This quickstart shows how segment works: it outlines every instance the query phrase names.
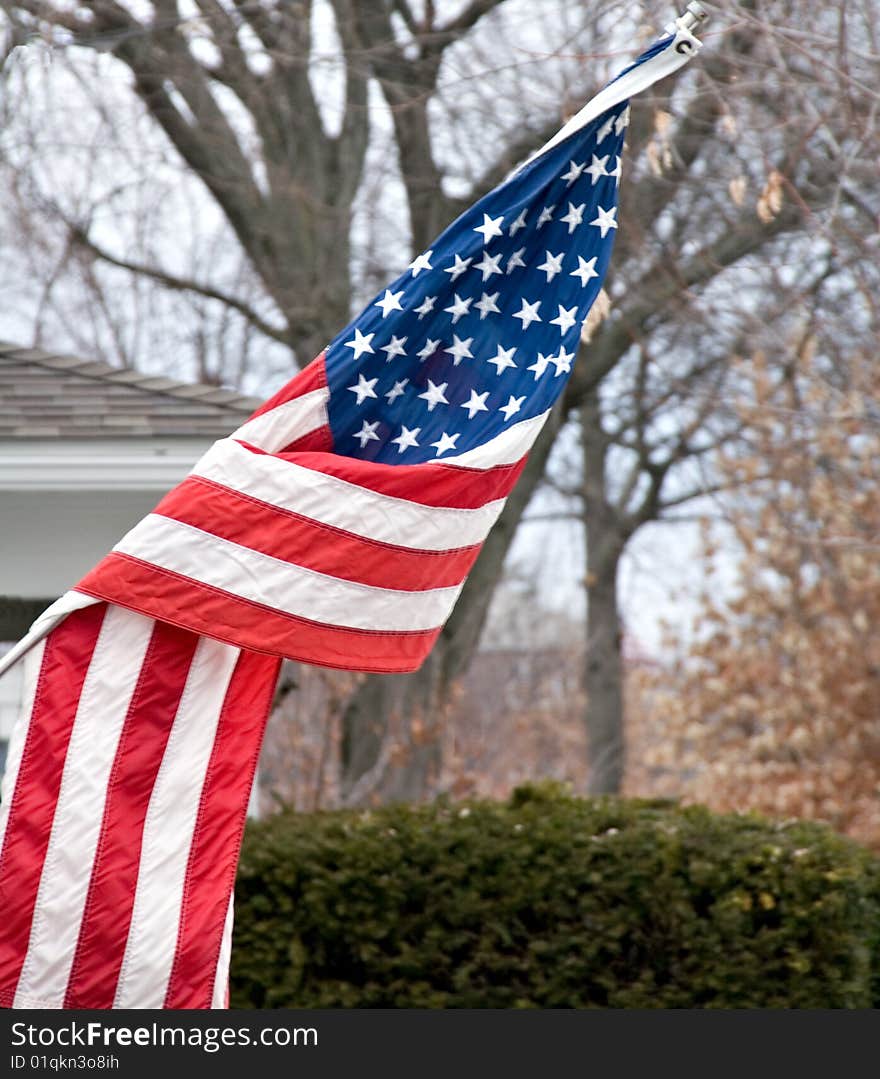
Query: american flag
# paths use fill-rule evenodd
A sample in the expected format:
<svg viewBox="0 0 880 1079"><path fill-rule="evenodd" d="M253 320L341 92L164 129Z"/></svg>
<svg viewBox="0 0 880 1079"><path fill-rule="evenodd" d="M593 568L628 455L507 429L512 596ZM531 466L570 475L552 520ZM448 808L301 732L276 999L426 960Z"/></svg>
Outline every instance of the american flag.
<svg viewBox="0 0 880 1079"><path fill-rule="evenodd" d="M680 25L660 39L516 173L464 213L301 372L236 432L215 444L187 477L70 592L43 616L5 664L27 651L25 703L10 750L0 809L0 1005L23 1007L207 1008L224 1006L232 928L232 888L248 797L281 657L359 671L410 672L427 656L572 367L583 324L601 287L617 227L617 195L630 96L680 67L699 45Z"/></svg>

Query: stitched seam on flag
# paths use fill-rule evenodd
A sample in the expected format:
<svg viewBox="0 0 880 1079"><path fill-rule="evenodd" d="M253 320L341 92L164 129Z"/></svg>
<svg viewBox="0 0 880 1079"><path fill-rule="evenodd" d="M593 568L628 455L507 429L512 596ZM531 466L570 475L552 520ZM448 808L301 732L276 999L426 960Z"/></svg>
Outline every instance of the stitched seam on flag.
<svg viewBox="0 0 880 1079"><path fill-rule="evenodd" d="M369 663L357 665L351 662L337 662L323 654L318 659L313 652L307 653L289 645L283 650L262 648L258 643L248 642L246 646L252 652L304 662L330 669L380 674L411 673L421 665L440 631L441 626L425 631L386 631L348 630L336 626L313 623L329 630L386 637L422 637L426 643L418 658L410 657L404 662L390 662L390 657L378 657ZM127 592L123 603L119 597L80 581L77 590L106 602L112 602L151 617L157 617L156 613L134 602ZM219 631L215 623L209 628L186 624L163 612L160 619L179 628L198 633L237 647L242 647L241 641ZM153 567L129 556L114 554L107 558L126 558L132 563L193 586L207 589L222 597L228 595L220 590ZM263 608L274 615L285 617L294 624L301 623L308 625L308 620L295 616L288 616L273 609Z"/></svg>
<svg viewBox="0 0 880 1079"><path fill-rule="evenodd" d="M19 1008L35 1008L49 1010L59 1010L59 1006L57 1000L51 1001L40 998L25 995L19 997ZM15 990L2 990L0 993L0 1007L13 1009L15 999L18 995Z"/></svg>
<svg viewBox="0 0 880 1079"><path fill-rule="evenodd" d="M299 572L313 578L317 586L323 583L332 584L338 582L346 588L367 597L372 597L378 594L391 598L397 597L401 599L419 596L427 596L432 593L451 592L459 586L455 585L423 589L408 590L389 588L381 586L364 584L360 582L338 577L294 562L288 562L276 556L264 553L232 540L215 535L200 527L172 518L151 514L141 522L142 526L149 517L156 517L169 522L199 537L209 537L229 546L275 563L280 567L292 566ZM167 570L167 567L163 567L144 558L125 552L115 550L114 553L134 558L154 567L158 570ZM267 604L258 604L272 610L280 610ZM229 590L220 588L218 589L232 595L238 594ZM203 582L200 577L187 578ZM247 597L241 597L250 603L254 601ZM361 627L345 627L359 630ZM316 624L331 624L335 623L320 623ZM413 632L411 631L395 631L399 632ZM181 575L187 577L186 573Z"/></svg>
<svg viewBox="0 0 880 1079"><path fill-rule="evenodd" d="M3 835L0 839L0 853L5 845L5 838L8 833L11 816L10 803L14 794L18 787L18 780L25 750L33 719L33 710L38 682L46 652L47 639L45 638L36 643L32 651L25 657L22 665L24 669L20 711L9 742L6 769L0 789L5 788L7 795L5 803L0 805L0 817L3 817Z"/></svg>
<svg viewBox="0 0 880 1079"><path fill-rule="evenodd" d="M12 831L8 825L12 823L17 808L20 804L22 796L22 787L21 778L24 773L26 777L33 751L33 743L35 735L33 728L33 718L42 699L46 675L46 654L44 653L43 660L38 674L31 712L28 722L29 727L24 746L18 772L18 777L9 807L7 828L4 838L3 846L0 852L0 867L1 869L7 852L10 835ZM14 986L12 991L14 996Z"/></svg>
<svg viewBox="0 0 880 1079"><path fill-rule="evenodd" d="M107 809L111 802L112 796L119 784L120 770L125 748L131 734L129 723L130 718L138 704L148 677L147 667L155 630L154 626L140 669L136 686L122 725L119 742L107 786L105 797L101 828L95 850L93 861L93 869L89 885L81 923L81 931L78 937L71 968L71 981L77 969L77 961L81 956L85 943L85 933L94 903L97 884L94 874L104 852L107 836L108 823ZM78 1005L76 996L70 995L65 998L65 1007L88 1007L87 1004Z"/></svg>
<svg viewBox="0 0 880 1079"><path fill-rule="evenodd" d="M14 790L7 819L7 828L0 857L0 873L8 851L7 840L16 832L14 812L20 805L30 765L30 760L34 752L34 744L40 732L34 721L39 706L41 712L45 688L48 678L48 661L52 654L52 647L47 640L36 682L32 707L25 744L23 748ZM70 728L67 732L65 745L64 756L60 763L60 771L51 820L43 849L43 858L33 897L30 922L22 953L15 974L15 980L11 987L8 1006L13 1008L18 987L27 957L28 948L39 896L39 886L51 838L51 831L63 776L64 766L74 725L79 701L79 696L70 716ZM93 613L86 620L88 638L88 625L98 612L101 620L92 629L91 649L89 663L96 647L107 611L106 605L103 611L94 607L87 608ZM88 664L79 681L79 689L80 697L84 687ZM64 624L63 620L52 631L59 629ZM6 898L6 891L0 893L0 898ZM50 1008L58 1006L50 1004Z"/></svg>
<svg viewBox="0 0 880 1079"><path fill-rule="evenodd" d="M197 812L184 875L184 884L181 900L180 912L177 923L177 934L174 954L162 1007L168 1007L168 994L173 986L176 973L179 967L181 937L191 899L190 871L193 865L197 843L204 826L204 810L207 789L211 778L216 768L216 748L227 712L231 689L234 682L237 669L242 660L240 653L232 673L217 723L213 745L201 787Z"/></svg>
<svg viewBox="0 0 880 1079"><path fill-rule="evenodd" d="M326 422L319 428L290 440L279 452L286 452L289 447L294 445L301 439L325 430L329 445L328 452L332 452L333 442L332 430L330 425L329 414L330 389L326 372L326 363L324 359L326 350L324 350L312 361L317 367L317 385L315 389L325 389L328 395L323 405Z"/></svg>
<svg viewBox="0 0 880 1079"><path fill-rule="evenodd" d="M326 387L317 387L280 403L270 410L247 421L230 436L238 440L253 440L254 445L269 453L278 452L285 445L289 445L311 433L330 425L327 409L330 393Z"/></svg>
<svg viewBox="0 0 880 1079"><path fill-rule="evenodd" d="M317 452L334 453L332 431L328 423L301 435L294 439L281 449L278 453ZM310 440L320 440L316 445L309 445L304 448L302 444Z"/></svg>
<svg viewBox="0 0 880 1079"><path fill-rule="evenodd" d="M413 630L373 629L344 626L333 623L323 622L298 615L243 597L216 586L156 565L132 555L116 551L106 557L122 559L147 568L154 573L163 575L172 580L207 589L221 596L229 596L248 605L282 617L293 622L335 630L345 633L397 637L422 636L433 632L441 626ZM163 613L159 615L136 604L127 596L123 605L129 608L176 625L184 629L192 629L184 623L175 621ZM241 647L235 639L223 636L212 629L208 636ZM105 597L92 587L82 587L82 590L103 598L109 598L111 602L120 603L117 597ZM400 593L407 596L413 593ZM366 590L372 586L363 586ZM272 655L277 653L267 652Z"/></svg>
<svg viewBox="0 0 880 1079"><path fill-rule="evenodd" d="M160 765L155 777L144 822L145 830L149 816L149 811L156 788L160 788L160 779L167 768L167 763L176 747L176 742L180 740L180 725L176 722L193 693L194 680L190 678L188 673L177 707ZM138 875L132 900L132 914L127 940L135 937L135 929L141 925L138 921L137 890L140 874L140 864L143 857L143 832L139 856ZM119 998L130 968L132 952L125 946L114 995L114 1001ZM157 813L165 808L164 805L157 805ZM190 665L190 673L195 659L195 652Z"/></svg>
<svg viewBox="0 0 880 1079"><path fill-rule="evenodd" d="M215 739L201 791L194 830L187 863L178 929L178 946L191 900L192 887L190 873L198 840L204 828L205 806L211 779L217 767L217 748L230 707L231 689L235 681L238 665L243 662L244 656L240 655L232 675L217 725ZM213 991L213 983L223 942L223 931L229 899L233 886L247 813L247 800L245 800L240 815L239 825L236 831L235 856L224 887L224 914L213 963L211 967L212 975L208 989L208 1000L204 1007L210 1007ZM277 679L278 669L276 665L275 677L271 683L271 690L264 705L260 736L255 742L255 747L248 759L247 765L252 774L255 772L262 745L263 736ZM165 1007L180 961L180 951L176 948L166 992Z"/></svg>
<svg viewBox="0 0 880 1079"><path fill-rule="evenodd" d="M276 667L275 677L272 681L264 706L264 714L260 738L255 741L255 747L248 765L253 775L255 773L262 745L263 736L268 719L278 675L278 667ZM240 812L236 840L236 850L240 852L247 815L247 802L245 801ZM229 896L234 888L234 884L238 860L238 855L233 861L227 876L227 882L223 893ZM224 917L217 943L214 960L211 969L215 976L223 942L223 930L226 915L224 910ZM208 989L208 998L206 1007L210 1007L213 993L213 976Z"/></svg>
<svg viewBox="0 0 880 1079"><path fill-rule="evenodd" d="M509 472L518 468L522 462L522 457L515 461L497 464L492 464L482 467L467 465L460 465L451 460L438 460L398 465L386 462L371 462L364 459L345 454L333 452L327 455L341 460L354 462L359 465L373 464L379 468L396 470L400 468L413 469L438 469L455 475L466 474L481 475L491 472ZM244 440L230 436L230 440L258 455L275 457L280 459L285 450L270 452ZM353 485L372 492L372 488L362 486L330 472L322 472L321 469L300 461L287 462L310 471L321 473L333 479ZM439 509L462 509L467 511L468 507L455 507L435 506L431 503L417 503ZM399 496L382 494L382 497L399 498ZM322 452L320 451L302 451L306 452Z"/></svg>
<svg viewBox="0 0 880 1079"><path fill-rule="evenodd" d="M435 550L390 543L362 535L316 519L226 486L210 478L199 476L189 476L185 482L199 483L207 487L238 498L258 507L267 507L274 512L281 514L295 522L301 522L339 536L352 539L390 553L398 551L407 553L413 552L428 559L444 558L449 555L468 552L480 548L483 542L458 547ZM178 518L165 514L158 508L152 512L186 524ZM417 503L420 507L425 504ZM201 527L193 525L189 527Z"/></svg>
<svg viewBox="0 0 880 1079"><path fill-rule="evenodd" d="M266 683L267 691L266 697L263 707L263 717L260 738L255 741L255 747L249 762L250 773L255 774L262 746L263 737L271 708L281 662L276 666L274 678ZM240 810L237 834L236 849L240 852L247 816L247 801ZM237 856L229 871L225 893L230 896L234 886L238 860ZM226 912L218 939L215 958L212 969L215 973L218 964L223 942L222 928L225 924ZM213 990L213 983L209 988L208 1006L210 1006Z"/></svg>
<svg viewBox="0 0 880 1079"><path fill-rule="evenodd" d="M72 774L67 771L68 760L77 761L77 756L82 753L84 722L93 706L91 698L94 671L100 671L106 664L99 653L99 648L112 626L110 622L111 609L107 608L90 660L75 714L57 798L50 837L40 883L42 891L42 877L51 882L63 875L59 866L59 849L55 842L59 810L64 811L70 783L75 780L77 768ZM103 841L105 814L110 795L112 776L112 770L104 795L101 829L96 843L85 901L74 948L74 955L67 973L68 986L72 982L80 947L82 933L87 923L90 900L94 883L94 872ZM34 941L41 938L40 928L46 925L46 909L38 901L35 906L28 949L29 954ZM22 976L27 970L29 981L35 974L27 955L22 968ZM125 720L118 727L120 743L125 731ZM58 888L55 884L48 892L57 894ZM67 988L61 1000L67 1001Z"/></svg>
<svg viewBox="0 0 880 1079"><path fill-rule="evenodd" d="M391 501L418 508L434 510L441 514L459 515L475 514L496 502L505 500L507 495L490 498L477 507L438 506L434 504L421 502L398 495L388 494L344 478L299 461L285 461L278 453L272 454L248 443L234 439L230 439L239 446L257 455L272 457L295 468L300 468L314 475L323 477L333 483L343 485L359 492L364 492L378 499ZM511 471L519 467L524 458L520 458L516 462L479 469L445 463L424 462L431 467L442 467L457 474L469 472L479 474L491 471ZM332 454L331 456L352 461L360 465L366 463L359 459L340 454ZM393 469L398 466L380 463L376 463L384 468ZM193 473L190 478L207 478L198 473ZM401 467L419 468L418 464Z"/></svg>

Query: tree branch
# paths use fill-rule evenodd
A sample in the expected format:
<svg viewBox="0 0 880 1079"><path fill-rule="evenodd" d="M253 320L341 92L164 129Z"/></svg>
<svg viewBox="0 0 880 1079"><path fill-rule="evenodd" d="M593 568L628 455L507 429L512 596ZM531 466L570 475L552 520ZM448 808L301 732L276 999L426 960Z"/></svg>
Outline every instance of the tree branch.
<svg viewBox="0 0 880 1079"><path fill-rule="evenodd" d="M256 329L266 336L292 348L291 335L288 329L274 326L257 313L252 307L240 299L214 287L197 282L144 263L115 256L94 242L83 228L68 223L72 244L88 251L90 255L102 261L135 274L147 277L174 291L192 292L205 298L215 300L238 312Z"/></svg>
<svg viewBox="0 0 880 1079"><path fill-rule="evenodd" d="M471 0L470 4L452 20L444 26L436 28L432 36L431 49L437 48L441 50L453 41L459 38L470 29L485 15L502 4L505 0Z"/></svg>
<svg viewBox="0 0 880 1079"><path fill-rule="evenodd" d="M634 343L640 340L649 322L655 320L659 324L681 315L681 305L669 305L676 296L687 297L689 290L710 280L745 257L759 250L773 238L795 227L802 217L797 209L787 206L774 220L765 225L750 211L744 211L737 225L731 225L712 242L687 261L681 268L671 267L664 249L653 264L628 290L628 296L634 298L630 306L619 309L619 317L613 321L606 320L602 331L586 348L584 362L576 365L566 390L566 405L569 410L577 408L591 389L602 381Z"/></svg>

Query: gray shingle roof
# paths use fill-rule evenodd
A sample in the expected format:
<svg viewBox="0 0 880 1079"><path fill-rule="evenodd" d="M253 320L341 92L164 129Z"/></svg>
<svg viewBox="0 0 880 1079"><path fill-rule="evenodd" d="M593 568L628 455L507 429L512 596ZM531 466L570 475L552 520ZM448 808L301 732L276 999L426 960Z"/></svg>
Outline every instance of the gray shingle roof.
<svg viewBox="0 0 880 1079"><path fill-rule="evenodd" d="M220 437L231 432L260 404L260 400L208 385L183 383L68 355L57 355L0 342L0 439L16 439L163 437Z"/></svg>

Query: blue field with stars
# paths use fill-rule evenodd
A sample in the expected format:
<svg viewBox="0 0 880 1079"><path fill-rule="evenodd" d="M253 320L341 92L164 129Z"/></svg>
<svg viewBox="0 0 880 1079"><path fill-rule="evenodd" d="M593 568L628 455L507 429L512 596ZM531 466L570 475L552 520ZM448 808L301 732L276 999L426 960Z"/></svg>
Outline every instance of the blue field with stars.
<svg viewBox="0 0 880 1079"><path fill-rule="evenodd" d="M562 391L577 350L583 323L602 285L617 227L617 193L628 107L625 101L536 158L460 216L327 347L326 368L330 390L329 417L336 452L366 460L402 464L444 460L488 442L514 424L547 412Z"/></svg>

